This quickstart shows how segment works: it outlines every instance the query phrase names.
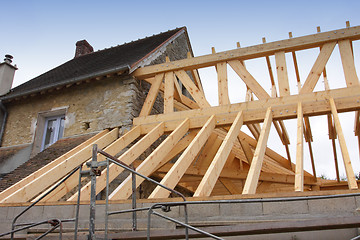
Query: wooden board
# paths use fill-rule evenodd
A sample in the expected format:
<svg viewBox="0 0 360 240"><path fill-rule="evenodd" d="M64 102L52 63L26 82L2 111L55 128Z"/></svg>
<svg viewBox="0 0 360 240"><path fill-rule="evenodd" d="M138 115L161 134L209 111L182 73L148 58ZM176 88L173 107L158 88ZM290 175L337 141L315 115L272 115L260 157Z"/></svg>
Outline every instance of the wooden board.
<svg viewBox="0 0 360 240"><path fill-rule="evenodd" d="M253 159L250 168L244 187L242 194L255 194L260 174L261 168L263 161L265 153L268 136L269 136L272 119L272 117L271 108L269 107L266 112L264 123L261 132L259 140L255 150Z"/></svg>

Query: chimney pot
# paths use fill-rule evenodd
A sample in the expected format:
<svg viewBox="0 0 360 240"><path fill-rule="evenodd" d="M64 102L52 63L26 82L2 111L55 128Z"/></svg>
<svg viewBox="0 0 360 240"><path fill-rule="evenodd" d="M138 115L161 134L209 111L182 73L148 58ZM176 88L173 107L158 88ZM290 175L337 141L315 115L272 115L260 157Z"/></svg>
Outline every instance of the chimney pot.
<svg viewBox="0 0 360 240"><path fill-rule="evenodd" d="M6 54L5 57L4 61L10 64L12 63L13 56L8 54Z"/></svg>
<svg viewBox="0 0 360 240"><path fill-rule="evenodd" d="M74 58L80 57L80 56L88 54L93 52L94 51L92 46L85 40L81 40L81 41L76 42L76 47L75 56Z"/></svg>

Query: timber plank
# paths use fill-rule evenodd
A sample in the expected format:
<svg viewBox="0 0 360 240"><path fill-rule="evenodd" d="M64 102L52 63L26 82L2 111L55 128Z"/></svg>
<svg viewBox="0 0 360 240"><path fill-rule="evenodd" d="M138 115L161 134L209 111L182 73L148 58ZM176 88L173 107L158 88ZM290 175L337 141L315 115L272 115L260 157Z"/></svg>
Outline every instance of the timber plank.
<svg viewBox="0 0 360 240"><path fill-rule="evenodd" d="M360 26L355 27L339 29L335 31L324 32L306 36L293 38L284 40L261 44L253 46L234 49L234 50L227 51L186 59L175 61L169 63L150 66L137 69L133 74L136 77L141 79L153 76L160 72L175 71L181 69L188 70L193 69L197 69L216 65L216 63L226 61L234 60L236 59L245 60L273 55L279 51L291 52L294 51L318 47L330 42L334 42L345 39L354 40L360 40Z"/></svg>
<svg viewBox="0 0 360 240"><path fill-rule="evenodd" d="M244 82L247 86L258 98L259 99L266 99L271 97L269 95L262 87L255 79L246 69L242 63L241 65L241 62L237 60L232 60L234 61L228 61L228 63L239 76Z"/></svg>
<svg viewBox="0 0 360 240"><path fill-rule="evenodd" d="M210 105L207 101L203 93L198 89L194 83L187 74L184 70L180 70L175 72L176 75L180 80L191 95L199 106L203 108L206 107L210 107Z"/></svg>
<svg viewBox="0 0 360 240"><path fill-rule="evenodd" d="M0 193L0 199L2 199L6 196L8 196L16 191L43 174L51 169L77 152L81 149L82 149L93 144L93 142L105 135L105 134L109 132L109 129L105 129L78 146L61 156L45 166L28 176L17 183L8 188Z"/></svg>
<svg viewBox="0 0 360 240"><path fill-rule="evenodd" d="M147 176L154 172L157 168L165 163L164 160L166 156L170 151L184 135L188 132L189 128L189 121L190 120L186 119L156 148L136 169L136 171L141 174ZM109 196L109 199L113 200L118 199L127 199L132 193L132 176L128 176ZM136 175L136 188L144 181L144 179Z"/></svg>
<svg viewBox="0 0 360 240"><path fill-rule="evenodd" d="M92 151L92 145L89 145L79 151L60 163L38 177L21 188L17 190L17 191L1 200L1 204L2 203L25 202L30 200L36 196L47 188L53 184L58 181L67 174L80 164L81 164L91 157ZM118 128L116 128L111 131L94 142L101 149L113 142L118 136Z"/></svg>
<svg viewBox="0 0 360 240"><path fill-rule="evenodd" d="M359 80L357 75L354 61L353 52L351 48L351 45L350 40L346 39L348 40L343 40L338 42L339 49L345 77L346 84L348 87L357 86L359 85Z"/></svg>
<svg viewBox="0 0 360 240"><path fill-rule="evenodd" d="M164 99L164 113L170 113L174 111L174 83L174 73L172 72L167 72L169 73L165 73L165 80Z"/></svg>
<svg viewBox="0 0 360 240"><path fill-rule="evenodd" d="M242 112L239 112L236 117L230 129L215 156L194 194L194 197L205 196L210 196L210 195L221 172L230 153L230 152L243 124L243 117Z"/></svg>
<svg viewBox="0 0 360 240"><path fill-rule="evenodd" d="M217 67L218 85L218 91L219 105L225 105L230 104L230 101L228 92L228 88L227 69L227 62L217 63Z"/></svg>
<svg viewBox="0 0 360 240"><path fill-rule="evenodd" d="M333 98L330 98L329 101L331 108L332 114L334 119L335 127L337 132L343 159L343 160L345 167L349 189L358 189L358 187L353 169L352 167L350 158L346 144L345 139L340 122L335 103Z"/></svg>
<svg viewBox="0 0 360 240"><path fill-rule="evenodd" d="M103 150L107 153L114 156L121 151L132 142L140 136L140 127L136 126L124 135L122 136L113 143ZM101 175L96 177L96 194L100 193L106 186L107 169L105 168L101 173ZM90 200L91 182L86 183L81 189L80 200ZM114 173L118 172L117 168L121 168L114 164L112 162L109 166L109 182L113 181L113 176L117 176ZM75 201L78 196L78 192L77 192L66 201ZM101 154L98 154L98 161L105 161L105 156ZM74 183L77 184L77 182Z"/></svg>
<svg viewBox="0 0 360 240"><path fill-rule="evenodd" d="M287 68L286 64L285 53L284 51L280 51L275 53L276 67L278 79L279 93L280 97L290 95L290 91L288 77Z"/></svg>
<svg viewBox="0 0 360 240"><path fill-rule="evenodd" d="M155 76L155 79L152 85L151 86L143 105L143 106L139 115L140 116L145 116L149 115L152 109L159 91L161 85L164 77L164 74L159 74Z"/></svg>
<svg viewBox="0 0 360 240"><path fill-rule="evenodd" d="M169 171L165 176L160 183L165 186L169 188L174 189L176 185L189 167L192 162L203 146L208 138L215 127L215 116L211 116L193 140L180 157ZM148 198L164 198L169 196L170 192L167 190L159 186L158 185Z"/></svg>
<svg viewBox="0 0 360 240"><path fill-rule="evenodd" d="M332 53L335 47L336 43L337 42L331 42L323 45L319 54L304 84L299 93L300 94L312 92L316 85L322 72L324 71L326 64Z"/></svg>
<svg viewBox="0 0 360 240"><path fill-rule="evenodd" d="M260 174L261 168L263 161L265 153L266 147L267 142L270 131L271 124L272 120L271 108L269 107L266 112L264 123L261 132L259 140L254 153L254 157L251 163L250 169L249 170L247 179L246 179L243 191L243 194L255 194Z"/></svg>
<svg viewBox="0 0 360 240"><path fill-rule="evenodd" d="M301 101L298 105L298 109L297 114L298 114L297 125L297 135L296 156L296 161L295 180L295 191L300 191L300 192L304 191L304 172L303 151L303 117Z"/></svg>

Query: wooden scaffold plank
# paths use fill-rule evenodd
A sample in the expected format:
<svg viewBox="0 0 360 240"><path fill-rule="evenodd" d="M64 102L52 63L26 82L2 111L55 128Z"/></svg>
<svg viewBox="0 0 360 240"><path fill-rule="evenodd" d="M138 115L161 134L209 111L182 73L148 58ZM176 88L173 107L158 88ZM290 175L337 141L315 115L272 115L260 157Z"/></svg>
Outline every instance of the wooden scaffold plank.
<svg viewBox="0 0 360 240"><path fill-rule="evenodd" d="M268 137L269 136L272 119L271 108L269 107L266 112L266 113L259 140L255 150L254 155L245 183L244 188L242 193L245 194L255 194L259 178L262 165L265 153Z"/></svg>

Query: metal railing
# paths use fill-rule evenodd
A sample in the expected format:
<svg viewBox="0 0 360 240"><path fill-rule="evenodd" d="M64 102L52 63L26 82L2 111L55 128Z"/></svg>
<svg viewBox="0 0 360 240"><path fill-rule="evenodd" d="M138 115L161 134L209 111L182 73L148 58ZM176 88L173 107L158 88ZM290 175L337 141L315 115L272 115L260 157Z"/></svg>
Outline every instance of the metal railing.
<svg viewBox="0 0 360 240"><path fill-rule="evenodd" d="M185 227L185 238L188 239L188 229L193 230L212 238L217 239L223 239L214 235L189 225L188 223L188 219L187 202L185 196L181 193L162 184L150 178L135 171L134 168L120 161L113 156L101 150L98 150L96 145L94 145L93 152L99 153L106 157L107 176L106 179L106 195L105 218L105 239L107 239L108 233L108 216L128 212L133 212L133 230L136 230L136 212L148 210L147 237L147 239L150 239L151 219L151 215L153 214L160 217L172 222L176 223ZM155 208L160 208L164 211L168 211L171 209L160 203L157 203L152 206L148 208L136 208L136 175L165 189L179 196L183 199L181 206L185 207L184 208L184 223L180 221L161 214L154 211ZM108 210L109 198L108 200L109 192L109 164L110 162L119 166L130 172L132 175L132 209L121 211L109 212ZM89 163L88 166L93 166L94 169L104 164L103 162L95 163L97 159L97 155L93 153L92 163ZM94 226L89 223L89 235L91 240L91 236L95 236L94 232L95 232ZM96 186L96 178L95 181L91 183L92 186ZM93 218L95 217L95 213L89 213L93 214ZM95 192L95 188L90 189ZM90 202L93 202L94 196ZM91 215L89 219L92 219ZM93 170L92 172L97 172Z"/></svg>
<svg viewBox="0 0 360 240"><path fill-rule="evenodd" d="M55 219L46 220L39 222L33 222L16 224L17 220L25 213L52 192L59 186L63 183L76 172L79 170L80 174L79 174L81 177L81 165L80 165L69 173L68 175L56 184L48 191L43 195L27 207L17 215L13 218L12 224L11 231L4 233L0 234L0 237L7 236L5 235L10 235L12 240L14 239L14 234L17 232L31 228L37 226L44 224L49 224L53 227L47 231L39 237L35 239L40 239L52 232L59 227L60 227L59 235L59 239L61 240L62 238L62 224L65 220L67 222L72 221L76 221L76 219L70 219L62 220L54 218ZM17 229L16 228L16 227L22 227Z"/></svg>

